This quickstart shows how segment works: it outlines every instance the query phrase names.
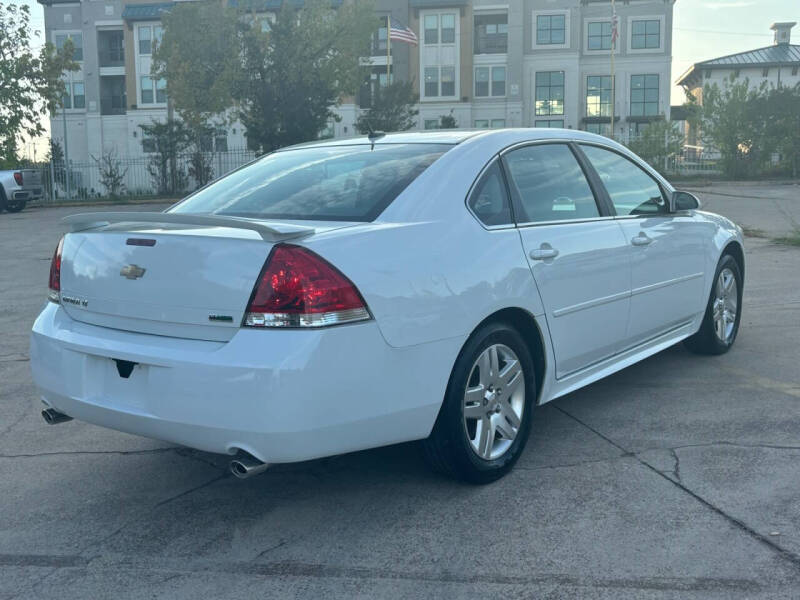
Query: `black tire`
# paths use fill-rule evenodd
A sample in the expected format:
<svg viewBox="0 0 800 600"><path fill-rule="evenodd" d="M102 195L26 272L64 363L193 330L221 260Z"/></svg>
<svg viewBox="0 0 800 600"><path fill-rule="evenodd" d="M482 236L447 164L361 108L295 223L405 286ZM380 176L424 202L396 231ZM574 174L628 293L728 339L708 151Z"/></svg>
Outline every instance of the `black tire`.
<svg viewBox="0 0 800 600"><path fill-rule="evenodd" d="M728 352L735 342L741 319L742 309L743 279L740 266L733 256L725 253L720 260L716 269L706 309L702 323L697 333L686 339L684 343L687 348L693 352L706 355L720 355ZM727 340L722 340L715 331L714 312L717 285L720 275L727 268L734 274L736 289L737 309L732 331Z"/></svg>
<svg viewBox="0 0 800 600"><path fill-rule="evenodd" d="M453 478L475 484L485 484L497 480L511 470L521 454L529 437L536 391L534 364L526 343L517 330L503 322L485 324L474 332L465 345L455 363L441 409L430 437L423 442L423 449L428 461L434 469ZM518 359L521 367L525 393L520 422L515 438L503 454L491 460L481 458L471 445L464 419L464 408L465 392L477 360L485 350L498 343L512 350Z"/></svg>
<svg viewBox="0 0 800 600"><path fill-rule="evenodd" d="M2 212L6 207L6 198L4 190L2 184L0 184L0 212Z"/></svg>

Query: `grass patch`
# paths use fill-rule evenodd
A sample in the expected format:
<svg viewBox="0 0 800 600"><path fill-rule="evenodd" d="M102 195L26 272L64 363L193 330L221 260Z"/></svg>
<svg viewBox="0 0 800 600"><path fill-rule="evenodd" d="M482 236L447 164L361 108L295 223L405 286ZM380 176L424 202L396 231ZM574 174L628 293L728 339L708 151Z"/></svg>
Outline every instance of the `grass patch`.
<svg viewBox="0 0 800 600"><path fill-rule="evenodd" d="M775 238L774 237L772 241L777 244L788 245L793 246L800 247L800 230L796 230L788 236L783 236Z"/></svg>
<svg viewBox="0 0 800 600"><path fill-rule="evenodd" d="M767 236L763 230L756 228L746 226L742 226L743 233L746 237L761 238L766 238Z"/></svg>

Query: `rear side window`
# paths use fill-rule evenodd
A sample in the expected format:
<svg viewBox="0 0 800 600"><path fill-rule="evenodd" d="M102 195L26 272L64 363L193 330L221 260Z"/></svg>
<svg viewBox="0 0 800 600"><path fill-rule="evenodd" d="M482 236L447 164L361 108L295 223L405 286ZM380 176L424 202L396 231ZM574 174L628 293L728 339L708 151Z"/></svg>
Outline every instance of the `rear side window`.
<svg viewBox="0 0 800 600"><path fill-rule="evenodd" d="M582 145L581 148L598 174L604 185L619 216L664 214L668 213L668 207L665 201L660 187L654 179L638 166L626 158L617 153L594 146Z"/></svg>
<svg viewBox="0 0 800 600"><path fill-rule="evenodd" d="M372 221L417 177L452 146L440 144L385 144L372 147L368 145L314 147L273 153L232 173L190 196L171 211L179 213L210 214L269 219Z"/></svg>
<svg viewBox="0 0 800 600"><path fill-rule="evenodd" d="M600 216L593 193L579 164L569 147L563 144L541 144L528 146L509 152L504 158L511 181L511 186L523 214L518 217L518 221L523 223L557 221L575 219L586 219Z"/></svg>
<svg viewBox="0 0 800 600"><path fill-rule="evenodd" d="M489 226L506 225L512 223L512 218L509 199L505 182L498 161L494 161L492 165L484 172L474 189L469 201L469 206L480 221Z"/></svg>

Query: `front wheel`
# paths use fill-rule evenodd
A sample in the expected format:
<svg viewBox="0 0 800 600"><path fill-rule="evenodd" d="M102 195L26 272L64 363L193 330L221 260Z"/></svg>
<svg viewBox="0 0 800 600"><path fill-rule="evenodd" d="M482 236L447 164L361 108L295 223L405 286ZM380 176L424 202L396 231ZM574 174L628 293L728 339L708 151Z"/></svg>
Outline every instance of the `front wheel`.
<svg viewBox="0 0 800 600"><path fill-rule="evenodd" d="M530 432L531 414L535 399L535 378L532 358L524 340L514 328L504 323L491 323L482 327L473 334L461 352L454 367L442 407L431 435L424 443L425 454L435 469L457 479L480 484L492 482L509 472L522 452Z"/></svg>
<svg viewBox="0 0 800 600"><path fill-rule="evenodd" d="M694 352L701 354L718 355L726 353L732 346L736 338L741 318L743 280L740 267L736 260L730 255L726 254L721 259L716 270L714 281L704 317L699 331L685 341L685 345Z"/></svg>

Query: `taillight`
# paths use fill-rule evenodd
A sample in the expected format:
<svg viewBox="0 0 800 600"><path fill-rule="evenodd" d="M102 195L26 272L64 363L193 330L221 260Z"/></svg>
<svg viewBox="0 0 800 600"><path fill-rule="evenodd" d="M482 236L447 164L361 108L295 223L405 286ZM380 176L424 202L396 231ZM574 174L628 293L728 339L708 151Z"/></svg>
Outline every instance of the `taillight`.
<svg viewBox="0 0 800 600"><path fill-rule="evenodd" d="M336 268L315 253L302 247L280 243L274 247L267 260L257 281L246 312L243 325L250 327L319 327L365 320L371 317L362 297L352 282Z"/></svg>
<svg viewBox="0 0 800 600"><path fill-rule="evenodd" d="M48 298L51 302L60 303L60 276L63 244L64 238L62 237L58 244L51 261L49 280L49 289Z"/></svg>
<svg viewBox="0 0 800 600"><path fill-rule="evenodd" d="M15 181L19 186L23 186L23 177L21 172L14 172L13 175Z"/></svg>

